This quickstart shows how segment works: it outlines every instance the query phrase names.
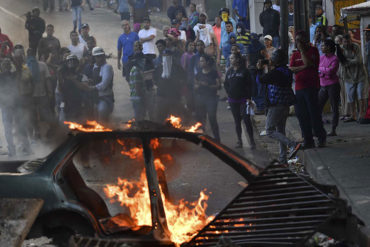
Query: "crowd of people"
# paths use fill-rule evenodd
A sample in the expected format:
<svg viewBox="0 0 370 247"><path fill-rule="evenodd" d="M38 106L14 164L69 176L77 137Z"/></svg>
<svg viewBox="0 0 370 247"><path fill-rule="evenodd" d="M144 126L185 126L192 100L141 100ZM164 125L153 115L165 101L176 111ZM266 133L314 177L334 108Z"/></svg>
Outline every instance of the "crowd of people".
<svg viewBox="0 0 370 247"><path fill-rule="evenodd" d="M62 47L59 39L54 36L54 26L46 23L40 16L40 9L36 7L27 16L25 27L29 33L29 42L27 50L22 43L14 45L8 36L0 32L0 54L1 108L5 135L8 146L8 154L11 158L17 154L27 155L32 153L30 143L42 139L42 128L46 129L45 138L51 138L58 126L58 122L71 121L83 121L87 119L95 119L101 122L108 122L109 117L113 110L114 103L113 82L113 67L106 62L107 55L102 48L97 47L95 38L89 35L89 24L81 24L79 32L72 30L70 34L71 44L66 47ZM13 142L16 134L19 145L18 150Z"/></svg>
<svg viewBox="0 0 370 247"><path fill-rule="evenodd" d="M312 21L311 33L293 30L293 2L289 0L289 58L280 47L279 27L280 23L279 1L264 0L263 12L258 16L264 35L250 33L248 0L234 0L232 12L227 8L221 8L212 25L206 12L199 13L194 3L189 3L189 13L177 0L173 0L166 13L172 26L164 26L161 36L152 25L147 7L147 1L117 0L117 10L120 15L123 32L117 39L117 68L122 71L122 81L127 81L134 117L138 121L146 119L162 123L172 114L181 116L188 122L201 122L204 129L208 120L214 137L217 141L221 140L217 117L217 113L220 91L223 87L227 96L228 107L234 120L237 140L236 147L242 148L242 121L246 128L251 149L256 149L251 114L266 114L266 134L280 142L280 162L287 162L300 148L325 147L327 136L336 136L340 117L345 122L362 121L366 115L369 78L362 61L360 46L354 42L354 35L344 33L340 26L334 26L330 33L321 6L316 7L315 17ZM22 154L31 153L29 141L40 137L40 122L47 122L49 130L47 135L51 134L60 120L83 122L88 118L107 123L114 108L113 67L105 60L110 57L97 44L96 39L89 34L90 26L81 21L80 10L73 10L73 29L70 33L71 45L63 47L55 36L53 24L46 25L37 7L28 14L25 26L29 33L29 49L20 44L13 46L10 39L0 31L1 90L3 94L0 98L9 156L17 155L13 139L13 128L19 137ZM285 137L285 124L293 105L302 130L303 144ZM327 133L323 126L322 114L329 99L333 113L331 130ZM83 0L71 0L71 8L82 6ZM368 49L370 45L370 35L367 31ZM313 137L318 139L317 145Z"/></svg>

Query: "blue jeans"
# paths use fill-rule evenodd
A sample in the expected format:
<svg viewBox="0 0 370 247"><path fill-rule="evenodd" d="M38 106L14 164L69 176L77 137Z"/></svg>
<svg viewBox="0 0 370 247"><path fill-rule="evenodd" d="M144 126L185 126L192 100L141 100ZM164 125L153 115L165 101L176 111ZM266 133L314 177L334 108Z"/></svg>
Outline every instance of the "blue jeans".
<svg viewBox="0 0 370 247"><path fill-rule="evenodd" d="M277 48L277 50L280 46L280 37L278 36L274 36L273 39L273 47Z"/></svg>
<svg viewBox="0 0 370 247"><path fill-rule="evenodd" d="M120 12L121 22L122 20L126 20L130 21L130 12Z"/></svg>
<svg viewBox="0 0 370 247"><path fill-rule="evenodd" d="M82 10L81 6L74 6L76 7L72 7L72 10L73 24L75 32L78 26L78 32L81 28L81 21L82 23L81 18Z"/></svg>
<svg viewBox="0 0 370 247"><path fill-rule="evenodd" d="M113 112L114 104L114 100L113 96L105 96L103 97L99 97L97 105L97 110L98 118L99 122L104 123L108 122L110 114Z"/></svg>
<svg viewBox="0 0 370 247"><path fill-rule="evenodd" d="M332 122L332 130L336 131L335 130L338 125L339 119L339 113L340 93L340 83L336 83L331 85L322 87L320 89L318 97L319 97L319 104L321 115L324 107L328 99L329 99L331 105L332 113L333 111Z"/></svg>
<svg viewBox="0 0 370 247"><path fill-rule="evenodd" d="M287 147L295 147L295 142L286 137L285 132L286 126L286 122L289 115L289 106L281 105L274 106L268 107L267 115L266 120L266 132L267 136L278 141L279 141L280 152L279 153L279 161L283 163L287 162Z"/></svg>
<svg viewBox="0 0 370 247"><path fill-rule="evenodd" d="M260 83L256 81L257 75L257 70L255 69L250 69L250 73L252 78L253 83L254 83L252 91L254 96L253 99L255 101L256 105L258 111L264 111L265 107L265 101L266 89L266 85Z"/></svg>
<svg viewBox="0 0 370 247"><path fill-rule="evenodd" d="M134 112L134 117L136 121L140 121L144 120L144 112L145 114L144 107L144 103L142 99L141 98L139 99L131 99L132 104Z"/></svg>
<svg viewBox="0 0 370 247"><path fill-rule="evenodd" d="M296 90L296 97L297 101L295 106L295 110L297 118L298 118L305 144L313 144L313 137L314 135L318 137L319 141L326 141L326 132L323 126L322 118L318 101L318 89L314 88L305 88L307 89Z"/></svg>

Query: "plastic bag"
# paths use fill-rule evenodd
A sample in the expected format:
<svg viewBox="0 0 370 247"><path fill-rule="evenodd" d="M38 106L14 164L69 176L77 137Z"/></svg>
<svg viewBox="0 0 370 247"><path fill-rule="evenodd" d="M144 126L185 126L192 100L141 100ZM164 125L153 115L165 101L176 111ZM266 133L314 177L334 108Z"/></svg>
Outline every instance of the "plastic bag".
<svg viewBox="0 0 370 247"><path fill-rule="evenodd" d="M255 109L256 105L255 104L253 101L247 101L246 104L246 114L249 115L255 115Z"/></svg>

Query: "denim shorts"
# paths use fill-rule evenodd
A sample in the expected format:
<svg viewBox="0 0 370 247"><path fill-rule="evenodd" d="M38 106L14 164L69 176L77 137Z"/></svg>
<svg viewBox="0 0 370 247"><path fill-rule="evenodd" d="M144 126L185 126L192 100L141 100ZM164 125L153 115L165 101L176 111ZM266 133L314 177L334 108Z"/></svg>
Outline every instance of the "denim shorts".
<svg viewBox="0 0 370 247"><path fill-rule="evenodd" d="M367 96L365 90L365 83L363 82L353 83L345 82L345 89L348 103L352 103L355 102L356 98L356 94L357 96L357 100L365 99Z"/></svg>

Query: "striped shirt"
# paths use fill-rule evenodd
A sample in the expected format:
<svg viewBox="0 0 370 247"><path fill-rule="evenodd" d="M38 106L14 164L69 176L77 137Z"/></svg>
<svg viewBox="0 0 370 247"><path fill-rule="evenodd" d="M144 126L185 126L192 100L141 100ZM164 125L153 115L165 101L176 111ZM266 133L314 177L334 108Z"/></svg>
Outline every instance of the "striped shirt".
<svg viewBox="0 0 370 247"><path fill-rule="evenodd" d="M248 32L243 33L245 34L239 34L237 35L237 39L236 43L238 44L242 44L244 47L244 52L247 53L249 45L251 44L250 35L250 33ZM244 53L243 55L245 55Z"/></svg>
<svg viewBox="0 0 370 247"><path fill-rule="evenodd" d="M141 97L141 91L142 93L141 87L143 86L144 80L142 72L137 66L133 66L130 72L130 78L129 82L130 92L130 99L133 100L139 100Z"/></svg>

